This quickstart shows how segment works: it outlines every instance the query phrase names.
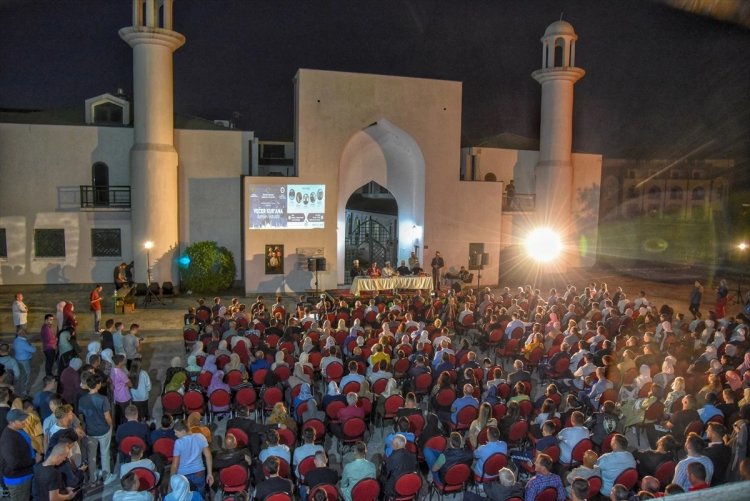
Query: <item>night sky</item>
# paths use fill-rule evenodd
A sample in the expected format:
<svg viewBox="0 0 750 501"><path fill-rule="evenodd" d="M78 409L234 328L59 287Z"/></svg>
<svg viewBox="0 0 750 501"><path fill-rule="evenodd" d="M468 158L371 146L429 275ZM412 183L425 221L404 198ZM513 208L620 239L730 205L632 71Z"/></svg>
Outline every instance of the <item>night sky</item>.
<svg viewBox="0 0 750 501"><path fill-rule="evenodd" d="M211 119L231 119L233 112L240 112L239 126L268 141L293 139L293 79L298 67L455 80L463 82L463 144L477 144L483 139L503 132L538 138L540 87L529 75L541 65L541 37L547 25L563 16L577 31L576 63L588 73L575 87L574 149L614 157L680 157L699 148L698 156L750 158L750 29L675 10L650 0L608 1L562 1L500 0L474 1L425 0L345 1L262 1L175 0L174 28L187 37L187 44L175 53L175 111ZM131 48L118 37L117 30L132 23L130 0L0 0L0 109L41 109L82 106L85 99L121 87L132 93Z"/></svg>

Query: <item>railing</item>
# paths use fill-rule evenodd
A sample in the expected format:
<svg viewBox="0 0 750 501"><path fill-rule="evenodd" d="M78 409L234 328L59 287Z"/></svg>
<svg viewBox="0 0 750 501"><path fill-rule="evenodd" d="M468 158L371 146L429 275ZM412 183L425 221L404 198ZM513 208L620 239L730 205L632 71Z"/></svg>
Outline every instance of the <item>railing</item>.
<svg viewBox="0 0 750 501"><path fill-rule="evenodd" d="M535 210L535 194L528 194L516 193L509 199L507 194L503 194L502 207L503 212L529 212Z"/></svg>
<svg viewBox="0 0 750 501"><path fill-rule="evenodd" d="M80 205L81 209L118 209L122 210L131 208L131 190L130 186L92 186L80 185Z"/></svg>

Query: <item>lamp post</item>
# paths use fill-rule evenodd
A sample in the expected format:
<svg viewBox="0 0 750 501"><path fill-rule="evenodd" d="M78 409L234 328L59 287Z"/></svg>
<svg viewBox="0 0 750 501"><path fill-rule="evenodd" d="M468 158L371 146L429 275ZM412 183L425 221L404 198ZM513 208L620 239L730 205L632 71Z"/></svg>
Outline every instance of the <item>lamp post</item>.
<svg viewBox="0 0 750 501"><path fill-rule="evenodd" d="M150 287L151 283L151 279L150 256L150 250L153 248L154 244L153 242L149 240L144 243L144 248L146 249L147 255L147 287Z"/></svg>

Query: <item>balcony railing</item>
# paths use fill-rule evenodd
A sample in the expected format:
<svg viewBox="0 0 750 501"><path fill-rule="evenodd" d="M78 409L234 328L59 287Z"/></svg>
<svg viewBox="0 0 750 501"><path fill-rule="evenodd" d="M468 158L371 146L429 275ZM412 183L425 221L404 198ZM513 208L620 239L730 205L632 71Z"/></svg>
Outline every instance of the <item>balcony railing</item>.
<svg viewBox="0 0 750 501"><path fill-rule="evenodd" d="M515 193L513 197L509 199L507 194L503 194L502 209L505 212L529 212L535 210L535 194L529 194Z"/></svg>
<svg viewBox="0 0 750 501"><path fill-rule="evenodd" d="M95 210L100 209L129 210L131 207L131 190L130 186L92 186L80 185L80 205L81 209Z"/></svg>

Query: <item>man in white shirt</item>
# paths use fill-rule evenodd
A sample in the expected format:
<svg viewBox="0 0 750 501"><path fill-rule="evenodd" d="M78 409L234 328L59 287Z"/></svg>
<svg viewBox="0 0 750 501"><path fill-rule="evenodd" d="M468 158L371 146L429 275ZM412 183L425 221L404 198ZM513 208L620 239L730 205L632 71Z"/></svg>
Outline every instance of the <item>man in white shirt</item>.
<svg viewBox="0 0 750 501"><path fill-rule="evenodd" d="M611 442L612 452L603 454L596 464L601 472L602 481L601 494L604 496L609 496L617 477L627 469L636 468L636 462L632 454L627 450L628 444L627 438L623 435L617 434L612 437Z"/></svg>
<svg viewBox="0 0 750 501"><path fill-rule="evenodd" d="M18 292L15 296L15 299L12 304L12 309L13 323L16 328L16 332L20 331L21 329L25 330L27 326L28 309L23 300L23 294Z"/></svg>

